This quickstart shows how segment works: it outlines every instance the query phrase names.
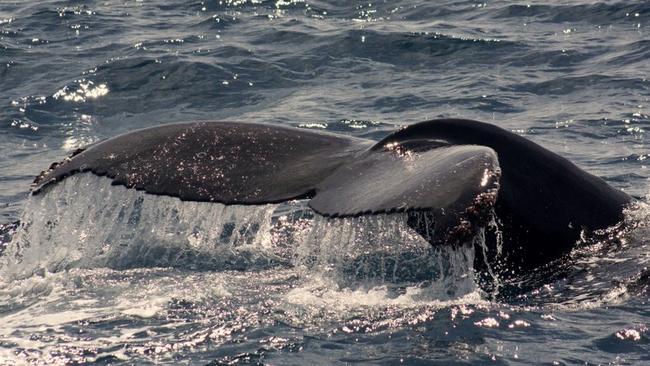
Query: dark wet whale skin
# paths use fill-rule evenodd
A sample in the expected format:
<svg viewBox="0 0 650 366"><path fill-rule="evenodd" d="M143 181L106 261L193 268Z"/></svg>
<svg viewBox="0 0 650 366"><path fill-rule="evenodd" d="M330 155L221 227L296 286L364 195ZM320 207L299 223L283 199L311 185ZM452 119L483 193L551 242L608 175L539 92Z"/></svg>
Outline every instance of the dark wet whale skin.
<svg viewBox="0 0 650 366"><path fill-rule="evenodd" d="M534 268L555 259L571 250L583 231L588 232L613 226L623 219L623 209L633 199L625 193L608 185L604 180L584 171L566 159L521 136L493 125L476 121L456 119L445 119L418 123L396 132L385 138L379 144L402 140L429 138L442 140L452 144L476 144L490 147L497 153L501 170L500 187L495 209L503 231L503 253L506 267L514 266L525 269Z"/></svg>
<svg viewBox="0 0 650 366"><path fill-rule="evenodd" d="M112 179L114 183L156 194L175 196L183 200L220 202L226 204L261 204L311 198L310 206L318 213L333 217L407 211L433 215L438 234L434 243L466 239L478 225L484 225L493 206L502 234L503 270L535 268L556 259L571 250L582 233L605 228L621 221L623 208L632 200L627 194L610 186L601 179L582 170L566 159L518 135L490 124L470 120L442 119L418 123L394 132L373 146L373 141L274 125L224 122L199 122L165 125L132 132L98 143L45 171L36 179L33 194L39 194L46 186L78 172L89 171ZM495 235L490 235L487 242L493 257L497 243ZM428 230L409 220L410 224L421 233Z"/></svg>

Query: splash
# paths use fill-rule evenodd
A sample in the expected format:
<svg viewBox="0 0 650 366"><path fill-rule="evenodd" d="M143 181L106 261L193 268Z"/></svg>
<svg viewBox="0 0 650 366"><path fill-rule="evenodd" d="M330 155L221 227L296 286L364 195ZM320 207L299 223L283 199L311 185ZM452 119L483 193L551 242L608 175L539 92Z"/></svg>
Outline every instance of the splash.
<svg viewBox="0 0 650 366"><path fill-rule="evenodd" d="M172 197L156 196L110 184L110 180L89 174L77 174L53 186L45 195L31 196L21 220L21 227L0 259L5 278L25 278L37 273L62 271L74 268L104 268L119 269L158 267L172 267L188 270L226 271L231 270L257 271L272 268L298 268L306 278L316 276L331 284L330 289L346 288L362 291L386 285L386 297L398 297L406 293L407 286L418 286L417 294L410 297L446 297L466 294L475 290L473 266L475 252L471 243L455 247L435 247L408 226L406 214L389 214L365 217L332 219L315 215L302 201L254 206L230 205L201 202L184 202Z"/></svg>
<svg viewBox="0 0 650 366"><path fill-rule="evenodd" d="M314 218L312 227L306 237L298 247L294 262L306 268L315 269L326 275L340 286L351 287L353 283L366 286L379 285L386 283L419 283L423 281L448 281L459 284L465 279L473 279L472 271L474 258L473 248L468 246L454 247L434 247L424 238L407 226L407 216L400 214L385 215L338 219L329 219L318 216Z"/></svg>
<svg viewBox="0 0 650 366"><path fill-rule="evenodd" d="M279 258L267 249L267 240L275 205L243 207L195 202L182 202L175 198L149 195L141 192L111 185L109 180L82 173L67 179L44 195L31 197L21 220L22 226L7 249L3 267L10 277L25 277L42 270L53 272L73 268L89 268L104 267L118 269L141 267L183 267L187 269L244 269L254 265L262 266L273 264Z"/></svg>

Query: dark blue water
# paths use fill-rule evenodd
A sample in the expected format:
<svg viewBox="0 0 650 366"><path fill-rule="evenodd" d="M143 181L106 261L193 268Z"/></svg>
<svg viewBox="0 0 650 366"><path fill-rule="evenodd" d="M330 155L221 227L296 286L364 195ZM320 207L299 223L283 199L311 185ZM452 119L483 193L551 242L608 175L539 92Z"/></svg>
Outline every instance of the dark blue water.
<svg viewBox="0 0 650 366"><path fill-rule="evenodd" d="M402 284L375 276L349 279L349 263L335 262L335 276L281 260L295 255L290 230L273 229L271 243L256 237L246 249L230 242L229 253L205 251L201 235L216 221L187 222L210 216L225 228L246 220L264 223L279 216L270 209L247 212L161 200L153 202L90 178L71 181L48 200L29 200L29 184L40 171L77 148L137 128L186 120L224 120L278 123L378 139L397 127L436 117L461 117L491 122L532 139L645 202L650 174L645 136L650 126L650 4L645 1L558 1L536 2L484 1L286 1L242 0L1 1L0 13L0 225L22 219L32 223L29 276L16 275L26 268L3 268L0 284L0 364L347 364L650 364L648 209L640 206L627 215L639 225L617 247L598 242L574 254L569 267L536 289L517 296L495 298L472 286L461 272L464 256L442 255L449 265L446 280ZM400 224L381 217L377 222L348 222L342 227L318 229L319 239L352 256L358 248L340 238L364 224L380 231ZM108 244L127 246L133 256L119 256ZM0 238L9 251L9 233ZM313 250L313 240L300 250Z"/></svg>

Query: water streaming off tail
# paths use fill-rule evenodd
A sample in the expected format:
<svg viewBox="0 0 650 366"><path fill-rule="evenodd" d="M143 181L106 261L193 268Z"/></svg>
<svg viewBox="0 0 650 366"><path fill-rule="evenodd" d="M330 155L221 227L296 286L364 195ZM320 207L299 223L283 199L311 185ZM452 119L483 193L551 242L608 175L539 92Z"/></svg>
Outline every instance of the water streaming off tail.
<svg viewBox="0 0 650 366"><path fill-rule="evenodd" d="M227 205L199 202L183 202L175 198L151 195L119 186L110 186L110 180L89 174L80 174L68 178L40 195L31 197L21 220L22 226L1 259L4 272L10 277L24 277L43 270L52 272L73 268L88 268L105 267L117 269L144 267L175 267L190 270L257 270L280 266L304 269L308 274L319 273L343 286L357 286L361 284L444 282L448 291L455 292L457 287L473 289L473 248L469 246L435 248L407 225L407 215L397 214L338 219L328 219L315 214L302 202L255 206Z"/></svg>
<svg viewBox="0 0 650 366"><path fill-rule="evenodd" d="M74 267L90 268L96 267L124 268L162 266L176 266L190 269L213 268L246 269L252 264L260 266L273 265L279 258L267 249L267 240L275 205L250 206L233 206L196 202L183 202L173 197L155 196L118 186L110 186L110 180L86 174L69 177L44 194L32 197L21 219L22 227L7 252L7 267L16 274L41 268L53 271Z"/></svg>
<svg viewBox="0 0 650 366"><path fill-rule="evenodd" d="M417 283L425 281L443 281L450 286L450 291L454 292L457 285L468 289L467 282L474 284L473 272L474 250L471 246L450 247L452 246L434 247L425 239L407 225L407 216L402 214L389 214L391 215L367 216L332 220L317 216L305 240L298 246L295 258L295 262L308 268L315 268L343 286L351 286L355 284L372 285L384 283Z"/></svg>

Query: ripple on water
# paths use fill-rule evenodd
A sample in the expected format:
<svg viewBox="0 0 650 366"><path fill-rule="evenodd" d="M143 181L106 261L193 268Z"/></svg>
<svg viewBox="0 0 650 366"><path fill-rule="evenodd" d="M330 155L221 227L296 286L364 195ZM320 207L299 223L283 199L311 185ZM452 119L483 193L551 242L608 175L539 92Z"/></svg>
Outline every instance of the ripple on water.
<svg viewBox="0 0 650 366"><path fill-rule="evenodd" d="M157 207L126 193L99 185L85 187L131 201L120 208L102 200L41 206L28 198L28 186L38 172L77 147L136 128L191 119L277 122L378 139L396 127L435 117L462 117L489 121L527 136L640 198L647 194L646 135L648 118L647 39L649 5L643 2L599 2L576 0L559 3L468 2L463 0L366 2L325 1L106 1L83 2L3 2L0 12L0 172L0 215L3 224L17 220L26 205L45 226L42 242L30 231L37 256L27 256L36 274L13 282L0 279L0 359L17 364L153 364L206 364L249 363L304 364L493 363L508 364L647 363L648 333L647 215L638 209L640 225L612 246L592 241L559 270L538 273L545 282L518 298L487 302L461 271L446 271L456 286L450 296L442 282L419 282L422 276L440 274L428 260L412 261L407 252L363 253L366 247L343 240L338 247L305 246L301 263L290 241L303 231L272 229L279 245L246 244L256 231L244 223L228 225L228 234L196 219L211 210L162 200ZM377 271L359 270L395 258L411 263L399 282ZM350 221L327 231L361 240L358 228L368 223ZM217 256L207 249L209 236L222 244L235 235L241 243ZM96 221L101 208L120 219ZM14 251L5 248L7 231L1 228L0 252ZM332 254L344 247L359 254L339 257ZM411 240L411 252L423 254L426 248ZM100 84L106 84L107 95L92 97ZM470 253L458 252L457 263L467 263ZM143 225L119 232L130 220ZM384 224L399 227L399 220L383 218ZM50 213L67 207L76 209L58 216ZM286 211L271 214L272 225ZM157 218L159 225L149 225L145 218ZM264 223L265 208L255 214Z"/></svg>

